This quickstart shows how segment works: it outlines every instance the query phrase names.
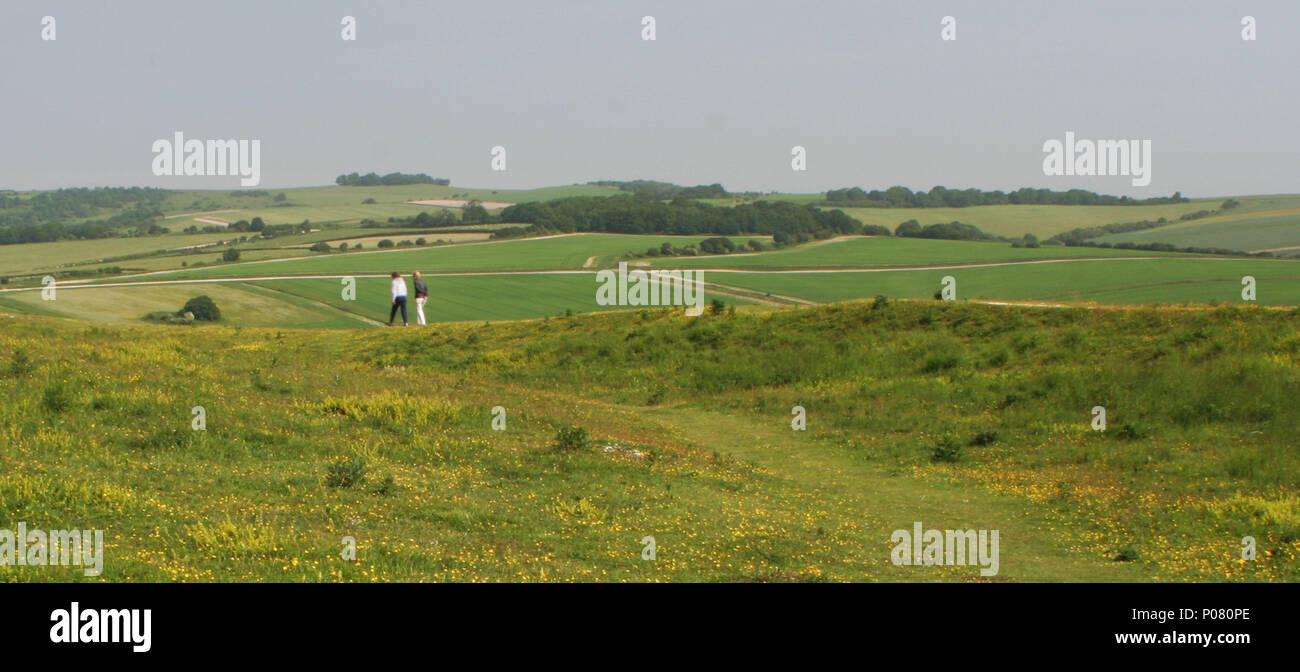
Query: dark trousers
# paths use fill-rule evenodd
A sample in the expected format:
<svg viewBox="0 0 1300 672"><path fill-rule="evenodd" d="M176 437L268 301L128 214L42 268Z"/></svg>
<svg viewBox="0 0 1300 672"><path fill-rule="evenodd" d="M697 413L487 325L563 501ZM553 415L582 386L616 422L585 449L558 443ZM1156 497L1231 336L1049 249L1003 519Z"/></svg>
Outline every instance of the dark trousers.
<svg viewBox="0 0 1300 672"><path fill-rule="evenodd" d="M398 296L394 301L390 313L389 324L392 324L395 316L400 306L400 308L404 324L408 323L407 306L407 296Z"/></svg>

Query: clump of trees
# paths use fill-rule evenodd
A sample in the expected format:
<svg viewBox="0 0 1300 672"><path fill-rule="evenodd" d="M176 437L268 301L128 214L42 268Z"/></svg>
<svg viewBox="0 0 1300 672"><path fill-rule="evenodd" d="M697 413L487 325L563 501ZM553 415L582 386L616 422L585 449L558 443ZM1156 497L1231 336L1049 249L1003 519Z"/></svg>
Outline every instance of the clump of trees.
<svg viewBox="0 0 1300 672"><path fill-rule="evenodd" d="M498 217L501 221L526 223L526 227L514 227L494 232L493 238L556 233L587 232L687 235L709 234L718 236L755 235L772 236L777 245L843 235L857 235L865 232L863 224L839 210L824 210L811 205L799 205L782 201L763 201L731 207L715 206L685 199L677 199L666 202L628 196L607 197L574 197L542 202L523 203L506 207Z"/></svg>
<svg viewBox="0 0 1300 672"><path fill-rule="evenodd" d="M727 198L732 195L719 183L686 187L670 183L650 180L612 181L592 181L587 184L599 186L613 187L640 197L655 200L667 200L679 198L694 199Z"/></svg>
<svg viewBox="0 0 1300 672"><path fill-rule="evenodd" d="M339 175L336 179L336 184L342 186L392 186L418 184L429 184L443 186L449 186L450 180L446 178L434 178L424 173L414 174L407 174L395 172L381 176L373 172L364 175L355 172L345 175Z"/></svg>
<svg viewBox="0 0 1300 672"><path fill-rule="evenodd" d="M193 319L200 321L218 321L221 317L221 313L214 301L206 295L201 295L188 300L179 313L182 314L189 313L193 315Z"/></svg>
<svg viewBox="0 0 1300 672"><path fill-rule="evenodd" d="M189 299L181 309L175 312L157 311L147 314L143 319L147 321L158 322L168 324L191 324L197 321L214 322L221 319L221 314L219 309L211 298L205 294Z"/></svg>
<svg viewBox="0 0 1300 672"><path fill-rule="evenodd" d="M899 237L956 240L1006 240L1005 238L984 232L975 226L957 221L946 223L938 223L922 226L916 219L909 219L898 226L893 234Z"/></svg>

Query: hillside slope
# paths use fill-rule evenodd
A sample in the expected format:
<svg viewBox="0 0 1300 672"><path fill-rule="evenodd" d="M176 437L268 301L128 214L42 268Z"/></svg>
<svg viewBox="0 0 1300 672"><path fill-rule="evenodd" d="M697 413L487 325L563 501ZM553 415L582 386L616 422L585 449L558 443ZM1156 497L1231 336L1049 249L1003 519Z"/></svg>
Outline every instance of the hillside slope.
<svg viewBox="0 0 1300 672"><path fill-rule="evenodd" d="M669 311L636 311L488 325L462 323L421 330L321 331L216 327L90 326L43 316L0 316L0 491L0 527L104 528L106 580L981 580L974 567L901 567L890 564L891 532L919 521L935 529L1000 529L1000 580L1296 581L1300 546L1300 461L1297 457L1300 314L1254 307L1195 310L1051 310L930 302L894 302L685 318ZM72 568L0 567L0 580L86 580ZM595 443L555 448L558 429L585 428ZM1090 429L1093 406L1105 406L1109 424L1103 433ZM1239 560L1243 536L1258 540L1258 560ZM808 431L791 430L792 407L806 408ZM356 562L340 558L344 536L358 541ZM362 471L339 459L365 460L363 482L339 486ZM191 430L192 409L202 406L207 429ZM492 430L493 407L505 409L506 430ZM656 560L641 559L646 536L656 538Z"/></svg>

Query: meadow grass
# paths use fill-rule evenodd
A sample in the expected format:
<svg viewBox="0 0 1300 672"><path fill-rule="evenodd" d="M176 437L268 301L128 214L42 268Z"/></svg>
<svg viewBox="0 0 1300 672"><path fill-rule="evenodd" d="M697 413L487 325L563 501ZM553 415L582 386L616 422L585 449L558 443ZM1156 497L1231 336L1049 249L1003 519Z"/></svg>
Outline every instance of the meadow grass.
<svg viewBox="0 0 1300 672"><path fill-rule="evenodd" d="M217 326L89 326L61 319L18 315L0 321L0 461L0 528L104 528L108 545L101 581L727 580L731 581L980 580L974 567L894 567L889 561L891 531L921 520L927 527L1001 529L1001 580L1293 581L1298 579L1297 458L1298 314L1254 307L1096 311L888 301L686 318L677 311L638 310L519 322L447 324L428 330L331 331ZM3 567L0 581L86 581L75 568ZM587 430L591 445L556 450L556 432L574 425ZM1258 539L1259 560L1240 561L1240 538ZM808 432L790 430L791 406L808 410ZM1090 408L1107 407L1107 431L1092 432ZM206 408L207 430L190 430L192 406ZM955 461L935 461L936 445L958 444ZM641 560L643 536L657 539L657 560ZM341 559L344 536L358 543L357 561ZM505 408L506 431L490 430L495 406Z"/></svg>

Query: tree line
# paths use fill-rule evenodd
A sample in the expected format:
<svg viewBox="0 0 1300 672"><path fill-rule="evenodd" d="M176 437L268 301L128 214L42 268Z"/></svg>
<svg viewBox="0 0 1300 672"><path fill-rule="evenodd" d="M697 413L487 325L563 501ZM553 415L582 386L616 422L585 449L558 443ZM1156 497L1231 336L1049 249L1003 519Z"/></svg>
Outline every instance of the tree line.
<svg viewBox="0 0 1300 672"><path fill-rule="evenodd" d="M719 183L687 187L665 182L649 180L615 181L608 180L588 182L589 185L613 187L640 197L656 200L669 200L677 198L701 199L718 198L727 198L732 195Z"/></svg>
<svg viewBox="0 0 1300 672"><path fill-rule="evenodd" d="M711 234L725 236L746 234L771 235L778 244L828 238L839 235L855 235L884 229L880 227L867 227L839 210L823 210L811 205L801 205L778 201L763 201L731 207L716 206L683 199L667 202L627 196L608 197L573 197L543 202L531 202L509 206L500 213L499 221L524 223L529 226L498 231L493 237L578 232L689 235Z"/></svg>
<svg viewBox="0 0 1300 672"><path fill-rule="evenodd" d="M1172 196L1138 199L1127 196L1104 195L1085 190L1054 191L1046 189L1022 188L1012 192L973 189L956 190L937 185L928 191L922 190L914 192L907 187L895 186L883 191L878 190L866 191L858 187L828 190L823 204L844 207L910 208L935 207L965 207L985 205L1020 204L1065 205L1151 205L1184 203L1190 201L1176 191Z"/></svg>
<svg viewBox="0 0 1300 672"><path fill-rule="evenodd" d="M339 175L336 179L336 184L342 186L390 186L420 184L431 184L441 186L449 186L450 180L446 178L434 178L426 174L405 174L396 172L381 176L373 172L364 175L354 172L346 175Z"/></svg>

